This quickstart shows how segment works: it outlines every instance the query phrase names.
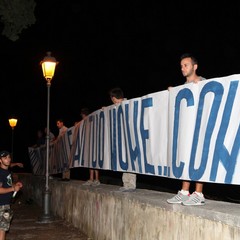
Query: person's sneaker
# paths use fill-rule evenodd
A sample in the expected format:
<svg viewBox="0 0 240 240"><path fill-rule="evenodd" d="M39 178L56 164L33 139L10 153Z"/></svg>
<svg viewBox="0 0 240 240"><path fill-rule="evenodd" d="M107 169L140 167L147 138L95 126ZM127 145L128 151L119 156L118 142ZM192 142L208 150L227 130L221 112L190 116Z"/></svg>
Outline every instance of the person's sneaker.
<svg viewBox="0 0 240 240"><path fill-rule="evenodd" d="M182 191L178 191L178 192L175 196L170 199L167 199L167 202L171 204L177 204L175 203L181 204L183 202L188 200L190 196L188 195L184 195L180 192Z"/></svg>
<svg viewBox="0 0 240 240"><path fill-rule="evenodd" d="M91 180L89 180L82 184L82 185L86 186L90 186L93 185L93 181Z"/></svg>
<svg viewBox="0 0 240 240"><path fill-rule="evenodd" d="M120 186L119 191L124 192L133 192L137 189L134 188L131 188L121 187Z"/></svg>
<svg viewBox="0 0 240 240"><path fill-rule="evenodd" d="M94 180L92 184L92 186L96 186L100 185L100 181L98 180Z"/></svg>
<svg viewBox="0 0 240 240"><path fill-rule="evenodd" d="M196 206L205 205L205 200L204 196L200 196L196 193L195 192L191 194L188 200L182 202L182 205L187 206Z"/></svg>

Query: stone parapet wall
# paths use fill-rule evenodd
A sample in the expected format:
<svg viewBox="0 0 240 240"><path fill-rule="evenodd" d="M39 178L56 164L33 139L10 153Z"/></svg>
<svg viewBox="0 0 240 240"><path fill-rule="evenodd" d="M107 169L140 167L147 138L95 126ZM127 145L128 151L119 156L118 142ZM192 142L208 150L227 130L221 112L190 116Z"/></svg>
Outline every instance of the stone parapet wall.
<svg viewBox="0 0 240 240"><path fill-rule="evenodd" d="M205 206L189 207L178 205L167 204L166 199L170 198L172 194L164 192L153 191L144 189L138 189L134 192L130 193L123 193L118 191L118 186L102 184L96 187L86 186L82 185L83 181L73 180L69 182L62 182L57 179L49 180L51 195L51 208L53 214L59 216L75 226L95 240L180 240L216 240L240 240L240 214L239 205L225 202L207 200ZM41 207L43 197L42 193L44 190L45 182L43 177L39 177L25 174L20 176L24 184L24 193L36 201Z"/></svg>

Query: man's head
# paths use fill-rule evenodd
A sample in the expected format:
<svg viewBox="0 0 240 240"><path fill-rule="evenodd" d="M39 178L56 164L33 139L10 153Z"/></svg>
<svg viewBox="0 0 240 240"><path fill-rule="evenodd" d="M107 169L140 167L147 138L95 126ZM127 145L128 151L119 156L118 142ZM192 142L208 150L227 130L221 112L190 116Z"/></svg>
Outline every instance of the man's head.
<svg viewBox="0 0 240 240"><path fill-rule="evenodd" d="M5 151L1 151L0 154L0 163L2 168L8 168L10 165L11 161L11 157L9 152L4 150Z"/></svg>
<svg viewBox="0 0 240 240"><path fill-rule="evenodd" d="M80 114L82 119L84 119L90 114L90 110L87 108L82 108Z"/></svg>
<svg viewBox="0 0 240 240"><path fill-rule="evenodd" d="M109 91L109 95L111 99L114 104L119 103L121 103L124 99L124 94L121 88L115 87L117 88L113 88Z"/></svg>
<svg viewBox="0 0 240 240"><path fill-rule="evenodd" d="M64 123L62 119L58 119L56 122L58 128L61 129L64 125Z"/></svg>
<svg viewBox="0 0 240 240"><path fill-rule="evenodd" d="M196 71L198 67L198 62L196 58L191 54L189 53L185 53L187 54L183 54L180 58L180 60L181 70L184 77L188 77L194 74L196 74Z"/></svg>

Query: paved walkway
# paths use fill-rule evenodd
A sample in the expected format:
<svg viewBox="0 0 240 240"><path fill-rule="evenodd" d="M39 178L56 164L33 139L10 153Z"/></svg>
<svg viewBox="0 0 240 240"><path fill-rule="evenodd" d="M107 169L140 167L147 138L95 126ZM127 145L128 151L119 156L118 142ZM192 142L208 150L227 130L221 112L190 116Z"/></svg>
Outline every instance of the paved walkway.
<svg viewBox="0 0 240 240"><path fill-rule="evenodd" d="M35 204L35 203L30 200L25 200L20 195L12 206L12 208L14 211L14 217L9 231L6 236L6 240L69 240L67 239L76 240L94 240L88 237L77 229L68 223L56 217L52 223L39 223L38 221L41 216L42 209Z"/></svg>

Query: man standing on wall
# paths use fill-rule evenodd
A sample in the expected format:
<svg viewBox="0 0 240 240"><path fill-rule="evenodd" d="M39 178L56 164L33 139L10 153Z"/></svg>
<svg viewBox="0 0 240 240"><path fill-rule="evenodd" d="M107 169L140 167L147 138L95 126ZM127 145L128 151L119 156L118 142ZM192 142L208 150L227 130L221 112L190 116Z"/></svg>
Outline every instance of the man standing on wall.
<svg viewBox="0 0 240 240"><path fill-rule="evenodd" d="M181 190L179 190L177 194L170 199L167 200L168 203L173 204L181 204L186 206L190 206L205 205L205 199L203 193L202 194L203 188L203 183L199 182L195 182L195 191L191 194L189 193L190 185L191 181L183 181ZM198 76L196 72L198 67L198 62L196 58L193 55L189 54L183 54L180 59L181 70L183 75L186 79L185 84L192 83L198 83L199 81L206 80L206 79L200 76Z"/></svg>

